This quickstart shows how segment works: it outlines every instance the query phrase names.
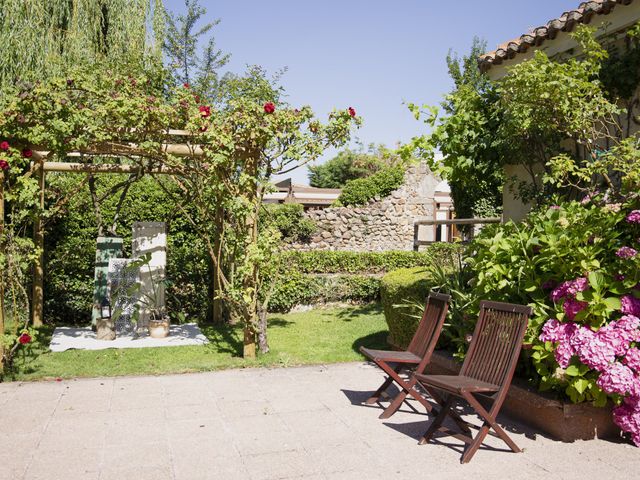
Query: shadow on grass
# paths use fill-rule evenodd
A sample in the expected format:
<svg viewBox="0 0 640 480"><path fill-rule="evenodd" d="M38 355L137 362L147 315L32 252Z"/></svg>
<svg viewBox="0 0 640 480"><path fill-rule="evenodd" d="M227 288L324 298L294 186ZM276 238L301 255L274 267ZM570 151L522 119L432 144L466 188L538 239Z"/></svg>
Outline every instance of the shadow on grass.
<svg viewBox="0 0 640 480"><path fill-rule="evenodd" d="M269 317L268 322L268 327L286 327L294 324L295 322L284 319L286 318L278 317Z"/></svg>
<svg viewBox="0 0 640 480"><path fill-rule="evenodd" d="M387 338L389 332L385 330L381 330L383 331L376 332L357 339L352 343L352 348L355 352L359 352L361 347L371 348L376 349L388 349Z"/></svg>
<svg viewBox="0 0 640 480"><path fill-rule="evenodd" d="M382 306L378 303L372 303L368 304L357 306L350 308L340 309L336 314L337 318L347 322L351 321L356 318L363 315L374 315L382 313Z"/></svg>
<svg viewBox="0 0 640 480"><path fill-rule="evenodd" d="M227 353L235 357L242 357L243 352L242 327L238 325L231 326L231 325L210 325L201 327L201 330L210 343L206 346L207 350L213 353Z"/></svg>

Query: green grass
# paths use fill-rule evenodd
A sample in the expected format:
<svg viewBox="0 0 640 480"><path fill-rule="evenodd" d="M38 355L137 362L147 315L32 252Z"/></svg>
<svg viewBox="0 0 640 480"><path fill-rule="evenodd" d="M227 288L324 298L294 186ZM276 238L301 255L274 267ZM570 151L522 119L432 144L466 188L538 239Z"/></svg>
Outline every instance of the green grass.
<svg viewBox="0 0 640 480"><path fill-rule="evenodd" d="M37 343L32 346L37 357L31 360L16 359L16 371L4 380L32 380L54 378L64 378L156 374L208 371L220 369L265 366L269 367L342 362L363 360L363 356L357 350L362 345L377 348L386 348L387 327L379 304L370 306L311 311L303 313L271 315L268 333L271 352L252 361L242 359L242 332L240 327L204 327L203 332L211 343L204 346L196 346L126 349L112 349L97 351L70 351L55 353L49 352L47 348L52 331L51 327L42 329Z"/></svg>

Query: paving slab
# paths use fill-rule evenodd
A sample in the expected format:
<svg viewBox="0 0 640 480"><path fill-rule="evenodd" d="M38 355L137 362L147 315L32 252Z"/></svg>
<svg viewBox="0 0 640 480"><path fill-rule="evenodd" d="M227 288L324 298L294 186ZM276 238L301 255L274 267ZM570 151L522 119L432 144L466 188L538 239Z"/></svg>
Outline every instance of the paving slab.
<svg viewBox="0 0 640 480"><path fill-rule="evenodd" d="M554 479L606 478L623 475L632 479L640 469L640 450L627 443L598 440L563 443L544 436L504 416L498 420L525 452L516 455L506 450L500 440L490 436L469 465L460 465L461 441L443 436L423 447L417 444L432 418L413 400L387 421L378 419L382 406L362 404L383 378L380 371L366 362L276 369L248 369L178 375L67 380L62 382L0 383L0 480L149 479L192 480L209 479L238 479L261 480L290 479L312 480L416 478L450 479L468 477L476 479L533 478L552 475Z"/></svg>

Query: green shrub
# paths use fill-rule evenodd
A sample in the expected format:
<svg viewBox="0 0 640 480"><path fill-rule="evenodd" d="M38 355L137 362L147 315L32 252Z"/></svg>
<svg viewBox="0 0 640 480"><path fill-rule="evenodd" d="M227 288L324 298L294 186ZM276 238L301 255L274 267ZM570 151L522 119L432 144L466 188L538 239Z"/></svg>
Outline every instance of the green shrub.
<svg viewBox="0 0 640 480"><path fill-rule="evenodd" d="M374 301L379 298L380 286L380 278L372 276L360 275L334 275L330 276L308 275L293 270L277 283L269 303L269 310L273 312L287 312L297 305L302 305L333 302L349 302L364 303Z"/></svg>
<svg viewBox="0 0 640 480"><path fill-rule="evenodd" d="M400 167L390 167L379 171L369 177L348 181L343 188L338 200L341 205L350 206L364 205L372 199L376 197L382 198L387 196L402 185L404 180L404 170Z"/></svg>
<svg viewBox="0 0 640 480"><path fill-rule="evenodd" d="M380 288L381 298L385 316L389 329L389 343L397 347L406 348L409 344L417 328L419 317L416 313L415 304L424 304L427 296L433 285L431 269L426 267L403 268L389 273L382 278Z"/></svg>
<svg viewBox="0 0 640 480"><path fill-rule="evenodd" d="M280 231L282 238L285 242L307 242L316 230L316 225L311 219L304 217L304 210L302 204L290 203L284 204L265 204L260 217L260 227L274 226Z"/></svg>
<svg viewBox="0 0 640 480"><path fill-rule="evenodd" d="M430 245L424 250L419 252L407 251L367 252L335 251L289 251L282 253L282 259L288 271L296 271L304 273L335 273L368 274L384 273L401 268L436 265L447 267L453 264L462 248L460 244L435 243Z"/></svg>

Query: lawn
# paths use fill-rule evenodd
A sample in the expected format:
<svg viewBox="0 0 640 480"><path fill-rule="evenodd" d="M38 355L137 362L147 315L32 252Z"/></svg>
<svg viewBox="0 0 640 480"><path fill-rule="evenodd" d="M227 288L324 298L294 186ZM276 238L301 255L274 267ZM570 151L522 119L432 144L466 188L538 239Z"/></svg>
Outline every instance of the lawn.
<svg viewBox="0 0 640 480"><path fill-rule="evenodd" d="M276 314L270 315L269 338L271 352L252 361L241 359L242 345L242 332L240 327L202 327L211 344L204 346L195 346L129 349L111 349L99 351L71 351L52 353L47 349L52 329L43 329L33 351L40 353L34 360L16 359L17 369L14 375L6 380L36 380L41 379L177 373L260 366L275 367L355 361L364 359L357 349L362 345L377 348L386 348L387 327L380 305L310 311L305 313Z"/></svg>

